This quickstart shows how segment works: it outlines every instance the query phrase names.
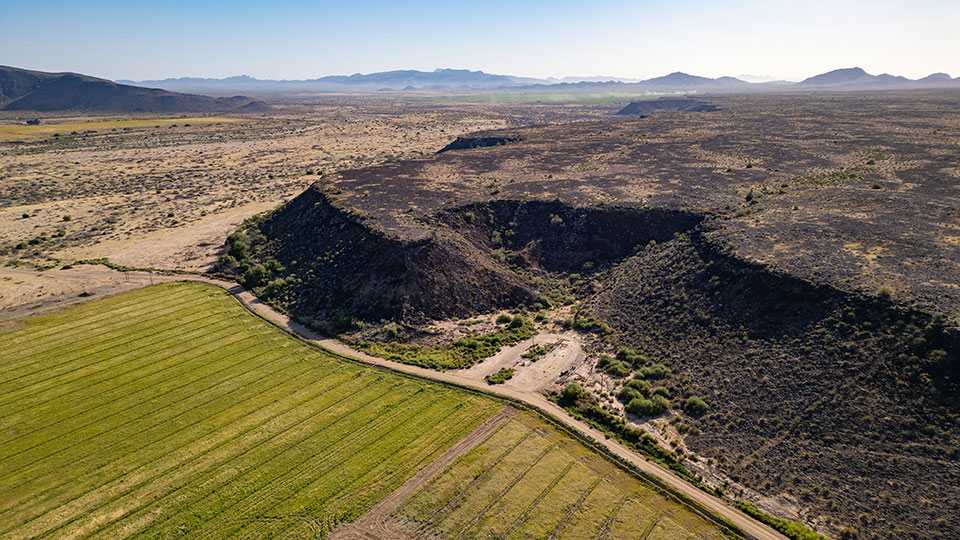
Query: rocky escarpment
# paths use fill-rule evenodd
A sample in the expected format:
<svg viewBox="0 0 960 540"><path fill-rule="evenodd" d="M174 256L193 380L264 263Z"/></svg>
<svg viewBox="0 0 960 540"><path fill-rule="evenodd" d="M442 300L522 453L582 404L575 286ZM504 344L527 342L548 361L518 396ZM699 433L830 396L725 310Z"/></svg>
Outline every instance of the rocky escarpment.
<svg viewBox="0 0 960 540"><path fill-rule="evenodd" d="M650 241L662 241L699 224L701 217L685 212L628 207L578 208L556 201L528 201L500 200L449 208L423 220L424 234L411 237L385 233L359 215L340 208L317 184L257 224L252 234L257 261L275 260L285 269L277 276L297 279L297 284L277 296L276 302L305 320L323 320L339 314L375 322L386 319L413 322L428 319L461 317L492 309L531 305L555 282L574 272L592 274L628 256Z"/></svg>
<svg viewBox="0 0 960 540"><path fill-rule="evenodd" d="M458 150L499 146L520 141L522 138L518 136L502 135L492 135L488 136L478 135L473 136L464 136L458 137L453 141L438 151L437 153L442 153L454 150Z"/></svg>
<svg viewBox="0 0 960 540"><path fill-rule="evenodd" d="M689 98L660 98L662 99L636 101L632 102L620 110L617 114L622 115L637 115L644 117L657 112L710 112L720 110L716 106L697 99Z"/></svg>

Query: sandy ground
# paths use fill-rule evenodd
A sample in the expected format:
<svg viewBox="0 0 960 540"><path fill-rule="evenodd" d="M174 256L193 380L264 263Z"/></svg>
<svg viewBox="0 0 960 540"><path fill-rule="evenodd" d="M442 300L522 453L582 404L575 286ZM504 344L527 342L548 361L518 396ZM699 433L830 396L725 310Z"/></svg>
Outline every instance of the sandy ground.
<svg viewBox="0 0 960 540"><path fill-rule="evenodd" d="M570 332L561 334L541 333L516 345L504 348L493 356L467 369L450 371L479 384L485 382L484 377L497 373L501 368L514 368L514 376L505 382L502 386L530 391L543 391L551 389L562 375L574 369L587 359L578 334ZM542 346L552 344L557 344L549 353L534 362L522 357L534 344Z"/></svg>
<svg viewBox="0 0 960 540"><path fill-rule="evenodd" d="M76 303L90 301L155 283L180 279L179 277L145 272L119 272L100 265L79 265L65 270L55 269L40 271L24 268L0 267L0 322L37 315Z"/></svg>

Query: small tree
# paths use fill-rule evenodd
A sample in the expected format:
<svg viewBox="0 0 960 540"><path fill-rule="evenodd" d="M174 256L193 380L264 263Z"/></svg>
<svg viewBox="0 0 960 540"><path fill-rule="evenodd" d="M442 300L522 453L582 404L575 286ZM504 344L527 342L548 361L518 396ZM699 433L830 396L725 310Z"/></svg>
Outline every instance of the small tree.
<svg viewBox="0 0 960 540"><path fill-rule="evenodd" d="M568 403L574 403L583 395L583 389L578 383L574 382L569 384L561 391L561 401Z"/></svg>

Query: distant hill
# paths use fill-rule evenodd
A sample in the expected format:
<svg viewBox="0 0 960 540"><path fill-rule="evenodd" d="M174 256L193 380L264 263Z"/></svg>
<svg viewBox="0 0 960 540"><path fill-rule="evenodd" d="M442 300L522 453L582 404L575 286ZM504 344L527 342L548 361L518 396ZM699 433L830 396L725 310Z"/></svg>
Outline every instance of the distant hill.
<svg viewBox="0 0 960 540"><path fill-rule="evenodd" d="M119 113L242 112L244 107L249 112L260 112L269 106L243 96L223 98L176 93L165 90L120 84L107 80L74 73L50 73L0 66L0 109L11 111L36 111L40 112L73 111L92 113Z"/></svg>
<svg viewBox="0 0 960 540"><path fill-rule="evenodd" d="M692 75L681 72L675 72L665 76L649 79L636 84L645 86L656 87L679 88L714 87L748 86L750 83L731 77L722 77L714 79Z"/></svg>
<svg viewBox="0 0 960 540"><path fill-rule="evenodd" d="M841 90L886 90L928 88L960 88L960 78L952 79L946 73L936 73L923 78L915 80L889 74L871 75L860 67L838 69L811 77L792 86L799 88L807 88Z"/></svg>

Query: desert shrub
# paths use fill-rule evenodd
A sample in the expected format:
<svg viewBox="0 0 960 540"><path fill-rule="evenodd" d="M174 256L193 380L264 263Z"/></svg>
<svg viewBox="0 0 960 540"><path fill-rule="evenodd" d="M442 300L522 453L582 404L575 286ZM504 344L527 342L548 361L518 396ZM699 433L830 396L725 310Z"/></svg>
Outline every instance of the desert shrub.
<svg viewBox="0 0 960 540"><path fill-rule="evenodd" d="M222 269L229 269L235 267L237 264L237 260L232 256L228 254L224 254L220 256L218 262L218 266Z"/></svg>
<svg viewBox="0 0 960 540"><path fill-rule="evenodd" d="M581 386L578 383L574 382L568 384L561 392L561 400L566 403L573 403L580 399L584 392Z"/></svg>
<svg viewBox="0 0 960 540"><path fill-rule="evenodd" d="M569 283L576 283L580 281L581 281L582 277L579 273L573 273L568 276Z"/></svg>
<svg viewBox="0 0 960 540"><path fill-rule="evenodd" d="M696 396L691 396L684 401L683 406L684 411L692 415L697 416L703 414L709 409L709 405L701 398Z"/></svg>
<svg viewBox="0 0 960 540"><path fill-rule="evenodd" d="M639 398L635 398L628 403L626 410L630 413L642 417L659 415L665 411L670 403L662 396L654 395L651 399Z"/></svg>
<svg viewBox="0 0 960 540"><path fill-rule="evenodd" d="M495 374L486 376L485 379L488 384L501 384L513 377L514 371L512 368L502 368Z"/></svg>
<svg viewBox="0 0 960 540"><path fill-rule="evenodd" d="M335 332L339 333L351 331L360 328L361 326L360 320L346 312L340 311L332 316L330 321Z"/></svg>
<svg viewBox="0 0 960 540"><path fill-rule="evenodd" d="M575 317L572 322L572 328L581 332L603 334L609 334L612 330L606 323L598 321L593 317Z"/></svg>
<svg viewBox="0 0 960 540"><path fill-rule="evenodd" d="M238 233L234 233L227 237L228 250L228 254L236 259L236 260L241 261L245 259L249 256L249 245L244 237Z"/></svg>
<svg viewBox="0 0 960 540"><path fill-rule="evenodd" d="M513 317L508 314L502 314L497 317L496 322L498 324L507 324L512 322L513 321Z"/></svg>
<svg viewBox="0 0 960 540"><path fill-rule="evenodd" d="M270 276L269 272L263 264L257 264L246 270L243 277L244 285L248 288L257 287L264 283Z"/></svg>
<svg viewBox="0 0 960 540"><path fill-rule="evenodd" d="M520 315L515 315L512 319L508 327L514 329L520 328L526 325L525 319Z"/></svg>
<svg viewBox="0 0 960 540"><path fill-rule="evenodd" d="M547 316L542 313L537 313L537 314L534 319L536 322L540 322L541 323L547 321Z"/></svg>
<svg viewBox="0 0 960 540"><path fill-rule="evenodd" d="M628 404L634 400L634 399L643 398L645 397L643 393L636 389L628 386L624 386L618 394L618 399L622 402Z"/></svg>
<svg viewBox="0 0 960 540"><path fill-rule="evenodd" d="M611 375L617 377L624 377L629 375L631 371L630 367L621 361L605 354L601 355L597 363L597 367Z"/></svg>
<svg viewBox="0 0 960 540"><path fill-rule="evenodd" d="M285 268L279 262L274 259L268 259L264 264L265 268L271 275L284 272Z"/></svg>
<svg viewBox="0 0 960 540"><path fill-rule="evenodd" d="M470 350L475 350L480 349L481 343L475 339L466 337L461 338L454 342L454 346Z"/></svg>
<svg viewBox="0 0 960 540"><path fill-rule="evenodd" d="M555 227L559 227L563 225L563 220L557 215L551 215L550 220L550 222L551 226Z"/></svg>
<svg viewBox="0 0 960 540"><path fill-rule="evenodd" d="M641 394L648 398L651 394L651 385L648 381L640 379L634 379L627 382L624 386L638 390Z"/></svg>
<svg viewBox="0 0 960 540"><path fill-rule="evenodd" d="M263 292L263 295L268 298L272 297L281 290L287 285L288 281L283 278L276 278L268 282Z"/></svg>
<svg viewBox="0 0 960 540"><path fill-rule="evenodd" d="M638 366L644 363L648 360L644 355L636 353L633 349L622 347L617 351L617 358L634 366Z"/></svg>
<svg viewBox="0 0 960 540"><path fill-rule="evenodd" d="M652 394L661 396L665 398L669 398L670 396L669 390L665 387L659 386L652 389Z"/></svg>
<svg viewBox="0 0 960 540"><path fill-rule="evenodd" d="M650 379L661 379L667 377L672 373L671 369L662 364L655 364L650 366L646 366L639 369L636 374L637 378Z"/></svg>
<svg viewBox="0 0 960 540"><path fill-rule="evenodd" d="M63 221L70 221L72 218L72 216L70 215L63 215L62 218Z"/></svg>

